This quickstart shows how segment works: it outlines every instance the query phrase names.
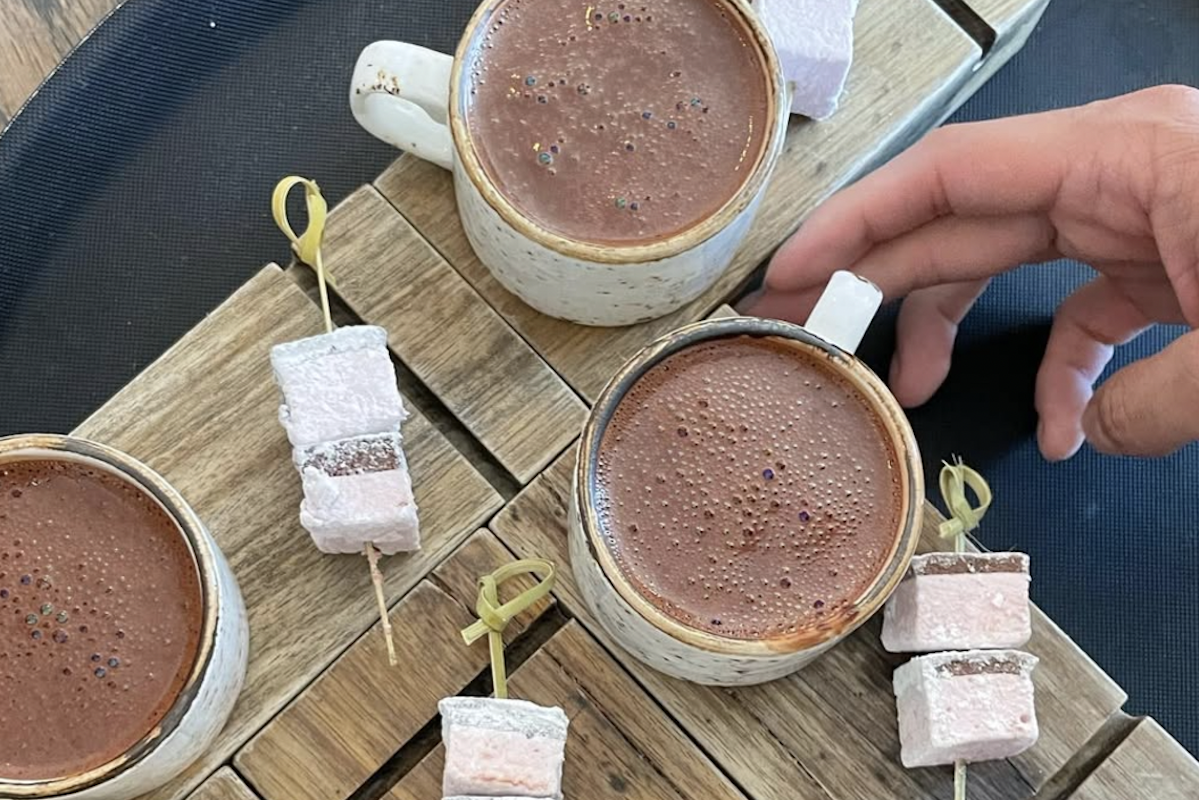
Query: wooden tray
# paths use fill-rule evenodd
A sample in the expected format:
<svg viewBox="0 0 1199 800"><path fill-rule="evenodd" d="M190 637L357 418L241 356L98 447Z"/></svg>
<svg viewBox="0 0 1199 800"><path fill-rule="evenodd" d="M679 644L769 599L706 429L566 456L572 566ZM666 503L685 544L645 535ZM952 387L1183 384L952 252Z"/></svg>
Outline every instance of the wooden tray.
<svg viewBox="0 0 1199 800"><path fill-rule="evenodd" d="M843 110L828 124L794 121L782 162L748 244L716 287L670 318L619 330L586 329L541 316L498 287L464 240L447 174L406 156L342 203L331 215L326 252L340 320L386 326L401 387L413 414L404 431L426 543L420 554L386 560L386 592L403 664L387 668L363 559L320 555L298 523L300 488L276 414L278 400L267 358L270 345L321 331L308 268L268 266L77 430L126 450L163 472L191 500L228 555L246 596L252 629L250 675L234 716L215 746L184 774L152 797L212 800L438 799L441 759L436 702L446 695L489 692L486 646L465 647L457 631L472 620L476 577L516 557L551 557L563 567L556 592L508 628L513 694L564 708L572 719L565 789L576 800L610 798L859 800L949 798L949 771L901 769L890 677L897 660L881 650L876 620L801 674L764 686L721 691L673 681L643 667L607 640L578 598L565 545L565 501L575 441L589 402L628 354L669 329L712 314L732 314L724 304L814 205L942 120L1020 45L1045 6L1043 0L980 0L973 10L954 0L952 17L928 0L863 0L857 27L857 58ZM1016 759L971 768L971 800L1073 797L1098 800L1144 794L1165 800L1196 797L1199 766L1152 721L1134 722L1120 712L1126 696L1050 620L1037 613L1031 650L1043 660L1036 676L1042 737L1037 747Z"/></svg>

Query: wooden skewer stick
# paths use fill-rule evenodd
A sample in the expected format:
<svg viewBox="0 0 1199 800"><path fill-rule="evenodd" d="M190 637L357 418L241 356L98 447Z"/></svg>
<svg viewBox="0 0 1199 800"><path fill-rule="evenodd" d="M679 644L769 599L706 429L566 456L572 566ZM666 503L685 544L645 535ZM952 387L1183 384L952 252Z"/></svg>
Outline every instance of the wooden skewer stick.
<svg viewBox="0 0 1199 800"><path fill-rule="evenodd" d="M367 557L384 636L388 654L388 659L391 666L396 666L398 662L394 645L393 634L385 599L383 584L383 577L378 567L379 551L369 542L365 547Z"/></svg>
<svg viewBox="0 0 1199 800"><path fill-rule="evenodd" d="M334 329L330 307L327 281L320 249L328 210L327 205L316 182L297 176L291 176L280 181L275 190L272 201L272 211L277 225L290 240L294 251L301 262L308 264L316 271L323 318L327 333L332 333ZM386 640L389 662L393 667L398 664L390 621L385 599L382 574L378 566L380 552L370 543L366 543L365 549L383 630ZM287 219L286 210L286 198L291 189L298 185L304 188L309 225L302 234L296 234Z"/></svg>

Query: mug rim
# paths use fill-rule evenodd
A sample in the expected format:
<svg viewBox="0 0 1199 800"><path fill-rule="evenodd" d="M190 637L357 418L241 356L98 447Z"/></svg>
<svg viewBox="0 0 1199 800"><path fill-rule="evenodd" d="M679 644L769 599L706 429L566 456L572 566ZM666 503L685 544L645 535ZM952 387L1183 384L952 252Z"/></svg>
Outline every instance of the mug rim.
<svg viewBox="0 0 1199 800"><path fill-rule="evenodd" d="M140 764L177 730L193 703L213 656L219 617L219 582L216 558L207 530L196 513L177 491L158 473L137 459L112 447L85 438L56 434L19 434L0 438L0 464L22 458L47 460L57 457L73 457L96 463L159 504L175 524L193 558L200 588L202 617L198 646L187 678L163 717L131 747L111 760L80 774L46 779L22 780L0 777L0 791L11 797L50 798L75 793L117 779Z"/></svg>
<svg viewBox="0 0 1199 800"><path fill-rule="evenodd" d="M478 31L500 5L509 0L485 0L474 12L455 51L451 74L448 117L455 154L455 169L460 164L472 184L491 208L522 236L560 255L583 261L607 265L631 265L655 262L680 255L711 239L729 227L754 201L764 189L783 148L789 117L786 82L778 53L760 17L745 0L719 0L737 13L757 46L764 63L770 89L767 119L771 122L769 135L763 144L753 171L724 205L694 225L662 240L641 244L601 244L568 238L552 232L533 221L504 196L490 179L479 158L463 110L462 82L466 63Z"/></svg>
<svg viewBox="0 0 1199 800"><path fill-rule="evenodd" d="M810 651L844 639L880 610L906 573L919 543L923 521L924 480L920 454L911 426L898 403L880 378L861 361L798 325L747 316L698 321L663 336L634 355L607 384L592 409L583 429L573 487L584 542L608 585L644 619L670 638L713 654L748 658L777 657ZM759 338L776 338L808 347L829 358L859 390L866 390L873 411L883 423L896 453L904 488L899 524L890 554L878 574L860 595L853 600L840 626L757 639L728 638L695 628L665 613L638 590L619 567L612 552L603 539L597 511L596 468L600 443L617 407L637 381L666 357L705 341L744 335Z"/></svg>

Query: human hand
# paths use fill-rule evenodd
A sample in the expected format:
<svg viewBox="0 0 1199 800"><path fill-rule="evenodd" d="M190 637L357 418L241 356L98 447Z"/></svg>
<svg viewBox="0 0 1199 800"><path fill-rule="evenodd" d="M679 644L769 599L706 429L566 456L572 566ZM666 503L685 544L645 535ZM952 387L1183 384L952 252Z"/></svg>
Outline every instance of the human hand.
<svg viewBox="0 0 1199 800"><path fill-rule="evenodd" d="M1036 384L1039 447L1049 460L1068 459L1087 440L1099 451L1140 455L1164 454L1199 437L1199 331L1190 331L1159 353L1120 370L1095 391L1093 385L1119 346L1156 323L1182 323L1199 328L1199 89L1169 85L1062 111L941 128L876 172L826 201L776 254L767 273L765 290L746 312L803 322L833 271L847 268L875 282L889 299L905 297L897 323L897 345L889 380L899 402L910 407L925 403L947 377L957 327L993 276L1023 264L1069 257L1091 264L1099 275L1064 301L1057 312Z"/></svg>

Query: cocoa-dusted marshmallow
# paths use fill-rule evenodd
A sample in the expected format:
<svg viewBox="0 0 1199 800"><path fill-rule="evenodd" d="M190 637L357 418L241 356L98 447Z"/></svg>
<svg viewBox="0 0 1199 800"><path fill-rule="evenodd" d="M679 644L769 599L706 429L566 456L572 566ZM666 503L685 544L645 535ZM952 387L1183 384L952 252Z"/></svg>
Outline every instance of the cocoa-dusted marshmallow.
<svg viewBox="0 0 1199 800"><path fill-rule="evenodd" d="M1035 744L1038 734L1032 673L1038 661L1034 656L1014 650L996 651L972 651L940 653L918 657L897 669L894 676L894 688L897 700L902 763L908 768L947 765L960 761L973 762L1003 759L1017 755Z"/></svg>
<svg viewBox="0 0 1199 800"><path fill-rule="evenodd" d="M506 699L451 697L440 702L445 760L443 791L444 797L531 798L562 798L561 782L569 720L561 709L541 707L525 701Z"/></svg>
<svg viewBox="0 0 1199 800"><path fill-rule="evenodd" d="M885 606L882 640L885 649L892 652L918 652L1021 647L1030 640L1031 630L1029 557L1021 553L935 553L915 557L908 573Z"/></svg>

